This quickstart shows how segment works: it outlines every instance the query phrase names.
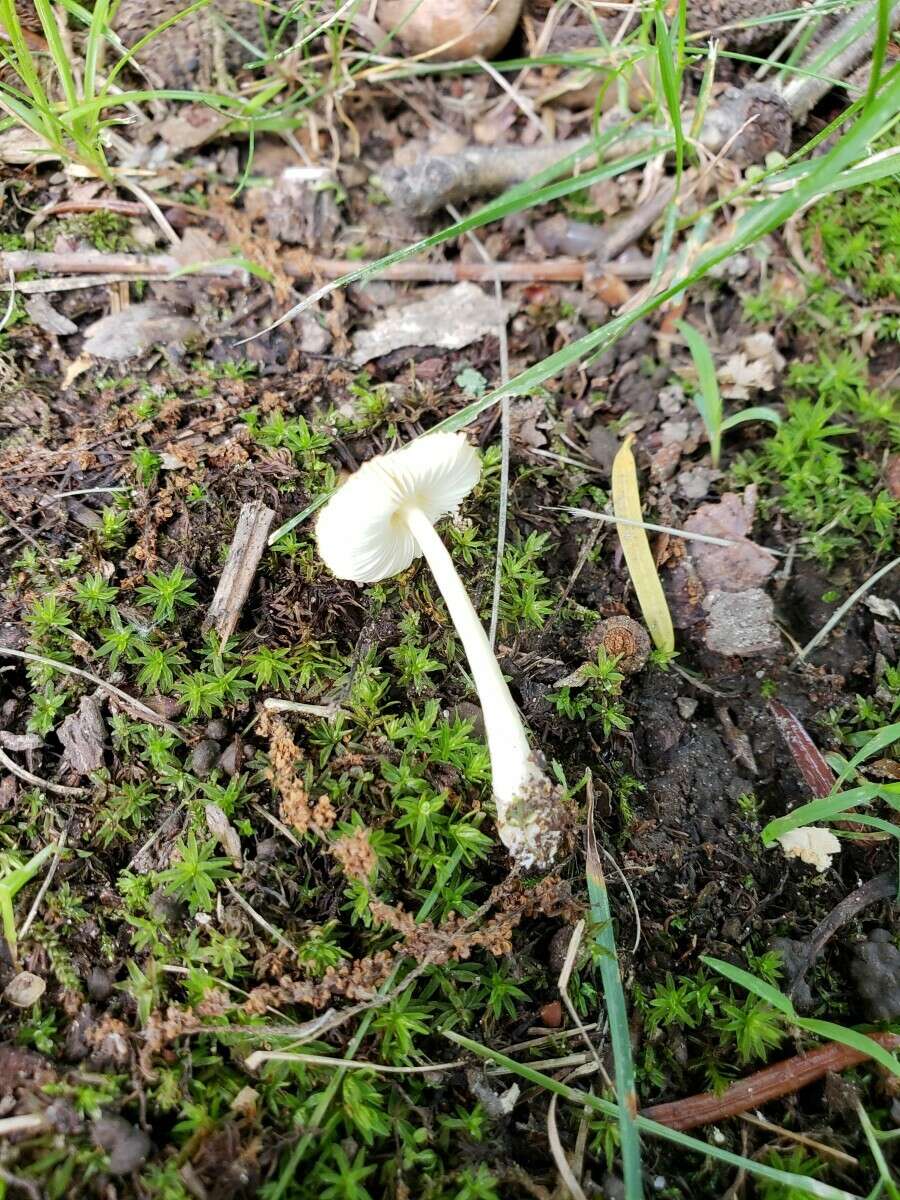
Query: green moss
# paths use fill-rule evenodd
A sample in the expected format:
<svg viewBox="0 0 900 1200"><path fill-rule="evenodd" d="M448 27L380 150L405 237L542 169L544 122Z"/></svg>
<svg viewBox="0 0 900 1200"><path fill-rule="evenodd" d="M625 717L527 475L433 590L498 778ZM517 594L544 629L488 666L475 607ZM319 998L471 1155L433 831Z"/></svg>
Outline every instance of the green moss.
<svg viewBox="0 0 900 1200"><path fill-rule="evenodd" d="M897 518L900 506L891 496L880 476L882 452L900 447L900 413L892 399L870 388L865 363L848 350L831 358L823 354L815 364L795 364L788 372L785 388L786 416L780 427L754 451L744 456L732 471L736 483L758 482L767 510L781 509L796 523L802 535L801 552L828 565L859 551L878 557L892 553L897 544Z"/></svg>

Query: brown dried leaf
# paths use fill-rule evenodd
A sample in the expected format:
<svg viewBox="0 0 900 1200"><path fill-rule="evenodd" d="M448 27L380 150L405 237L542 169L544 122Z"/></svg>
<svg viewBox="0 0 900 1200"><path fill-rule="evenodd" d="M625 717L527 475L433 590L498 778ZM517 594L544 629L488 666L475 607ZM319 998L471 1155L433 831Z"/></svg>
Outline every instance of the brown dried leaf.
<svg viewBox="0 0 900 1200"><path fill-rule="evenodd" d="M689 532L729 539L733 544L724 546L695 542L690 543L690 556L702 581L707 588L730 592L739 592L762 586L777 566L777 560L771 552L757 545L746 536L752 527L756 500L756 488L748 487L743 498L733 493L725 493L719 502L702 505L685 523L684 527Z"/></svg>

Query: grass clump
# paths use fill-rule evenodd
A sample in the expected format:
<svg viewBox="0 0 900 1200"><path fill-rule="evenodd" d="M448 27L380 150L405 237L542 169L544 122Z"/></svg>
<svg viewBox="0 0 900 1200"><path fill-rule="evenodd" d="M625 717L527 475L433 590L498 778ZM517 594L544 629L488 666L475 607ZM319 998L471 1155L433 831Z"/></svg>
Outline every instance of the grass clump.
<svg viewBox="0 0 900 1200"><path fill-rule="evenodd" d="M802 553L827 565L860 551L879 557L890 554L897 543L897 520L900 504L891 495L881 477L879 462L882 451L900 446L900 415L891 399L870 388L865 363L852 352L845 351L831 357L824 353L814 363L795 363L786 377L786 416L773 435L739 462L733 472L738 483L757 482L768 498L764 505L769 512L779 508L803 530Z"/></svg>
<svg viewBox="0 0 900 1200"><path fill-rule="evenodd" d="M805 249L822 259L833 277L855 286L868 300L893 299L900 291L900 181L896 177L879 180L865 188L829 197L822 201L807 224L804 233Z"/></svg>

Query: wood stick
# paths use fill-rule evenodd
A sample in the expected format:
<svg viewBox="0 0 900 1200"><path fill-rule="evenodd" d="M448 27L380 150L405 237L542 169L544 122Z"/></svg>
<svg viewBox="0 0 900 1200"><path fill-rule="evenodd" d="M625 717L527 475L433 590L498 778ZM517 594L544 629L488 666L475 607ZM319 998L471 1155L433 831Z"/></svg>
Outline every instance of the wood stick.
<svg viewBox="0 0 900 1200"><path fill-rule="evenodd" d="M867 1061L870 1056L840 1043L831 1042L814 1050L779 1062L733 1084L721 1094L707 1093L698 1094L675 1101L654 1105L642 1110L641 1115L677 1130L687 1130L735 1116L800 1089L819 1079L829 1072L838 1072ZM870 1032L868 1036L890 1051L900 1047L900 1035L886 1032Z"/></svg>
<svg viewBox="0 0 900 1200"><path fill-rule="evenodd" d="M181 264L171 255L148 255L96 252L92 251L50 252L19 250L0 253L0 271L5 274L34 270L63 274L103 273L165 275L180 270Z"/></svg>
<svg viewBox="0 0 900 1200"><path fill-rule="evenodd" d="M393 205L416 217L428 216L450 204L458 204L473 196L498 193L531 177L589 145L589 139L577 138L538 148L504 145L491 147L471 146L449 155L423 155L410 165L390 166L380 171L379 182ZM787 153L790 147L792 112L786 99L766 85L751 83L741 88L728 87L707 110L697 139L711 153L723 152L740 165L763 161L771 150ZM637 124L627 129L623 126L621 139L604 149L604 158L623 158L664 145L666 133L648 124ZM592 163L596 156L583 159L582 166ZM690 124L692 113L685 113L685 125Z"/></svg>
<svg viewBox="0 0 900 1200"><path fill-rule="evenodd" d="M491 282L496 279L503 283L552 282L581 283L587 267L584 261L569 257L544 260L489 263L403 261L372 272L372 278L401 282L455 283L460 281ZM281 262L287 274L294 278L314 278L335 279L351 271L375 265L366 262L316 257L302 250L289 250L283 256ZM653 268L652 260L638 258L602 263L602 272L629 280L644 280L650 278Z"/></svg>
<svg viewBox="0 0 900 1200"><path fill-rule="evenodd" d="M802 65L810 73L791 77L781 90L795 122L803 123L812 109L831 89L835 79L843 80L871 55L877 31L877 22L874 18L878 0L870 0L867 5L854 8L827 33L825 37L814 45ZM896 29L900 23L900 2L893 0L888 19L889 29ZM864 33L845 44L848 33L867 17L873 17ZM815 69L833 49L834 55L821 70Z"/></svg>
<svg viewBox="0 0 900 1200"><path fill-rule="evenodd" d="M257 499L242 506L228 555L219 583L203 624L203 632L214 627L223 645L234 631L265 547L268 534L275 512Z"/></svg>

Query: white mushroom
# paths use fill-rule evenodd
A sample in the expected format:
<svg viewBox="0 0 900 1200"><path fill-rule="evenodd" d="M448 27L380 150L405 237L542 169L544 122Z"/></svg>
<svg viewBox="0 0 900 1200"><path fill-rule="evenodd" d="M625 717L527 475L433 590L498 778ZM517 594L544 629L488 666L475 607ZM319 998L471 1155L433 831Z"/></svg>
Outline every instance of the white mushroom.
<svg viewBox="0 0 900 1200"><path fill-rule="evenodd" d="M549 865L558 850L567 819L559 788L552 784L529 746L523 724L481 623L450 556L432 523L455 510L481 478L480 458L462 434L437 433L420 438L397 451L377 457L364 464L330 499L317 522L319 555L337 577L370 584L402 572L421 554L428 562L464 648L480 700L490 755L499 835L521 867Z"/></svg>
<svg viewBox="0 0 900 1200"><path fill-rule="evenodd" d="M831 831L823 827L813 826L803 826L789 831L779 836L777 840L786 856L790 858L795 857L808 864L814 866L821 874L831 866L832 858L841 851L841 842Z"/></svg>

